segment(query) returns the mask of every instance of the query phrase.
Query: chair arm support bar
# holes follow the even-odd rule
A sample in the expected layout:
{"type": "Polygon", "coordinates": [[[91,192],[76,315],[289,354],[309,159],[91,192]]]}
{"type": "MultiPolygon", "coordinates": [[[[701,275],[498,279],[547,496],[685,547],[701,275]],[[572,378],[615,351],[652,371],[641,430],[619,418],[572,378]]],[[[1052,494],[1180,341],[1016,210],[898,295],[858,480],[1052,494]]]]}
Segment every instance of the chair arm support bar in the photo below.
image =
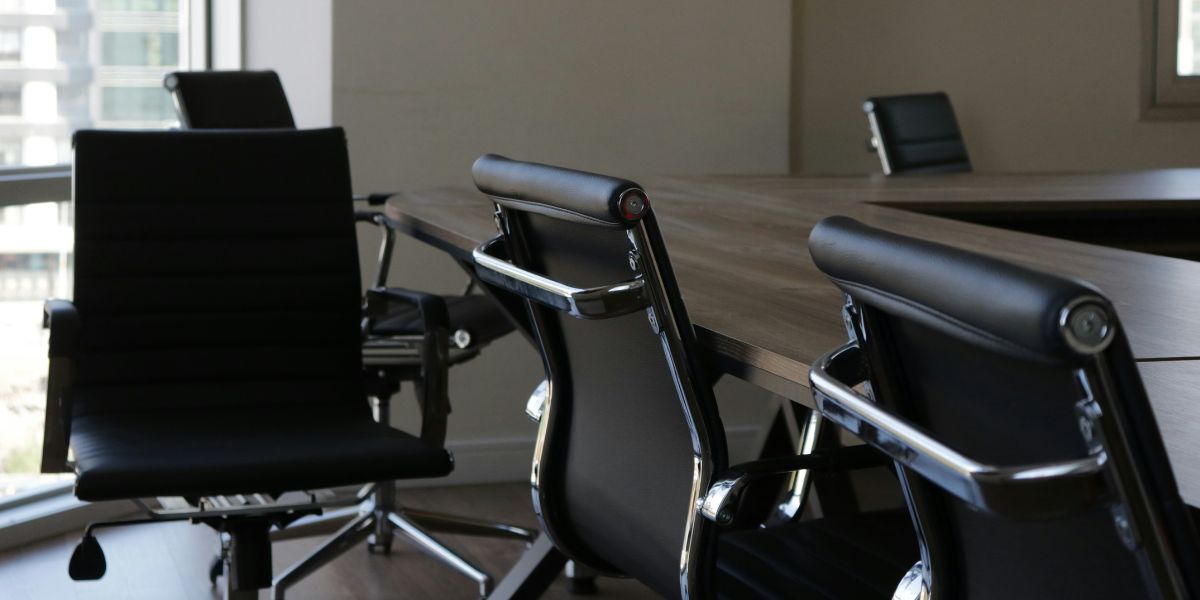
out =
{"type": "Polygon", "coordinates": [[[852,386],[864,380],[864,370],[860,351],[856,343],[850,343],[819,359],[810,370],[810,386],[818,409],[824,417],[847,429],[891,458],[951,494],[980,510],[1016,518],[1034,519],[1053,518],[1108,501],[1111,495],[1105,480],[1107,455],[1102,448],[1084,458],[1031,465],[1007,466],[988,465],[965,456],[930,436],[918,426],[892,413],[855,391],[852,386]]]}
{"type": "Polygon", "coordinates": [[[67,358],[74,358],[78,348],[80,332],[80,316],[77,309],[71,301],[60,299],[49,299],[44,302],[43,313],[43,327],[50,330],[49,355],[52,358],[62,357],[67,358]]]}
{"type": "Polygon", "coordinates": [[[381,193],[378,192],[374,193],[353,195],[353,200],[356,201],[366,202],[370,206],[381,206],[387,203],[386,201],[397,194],[394,192],[381,193]]]}
{"type": "Polygon", "coordinates": [[[484,281],[528,299],[567,313],[573,317],[581,319],[596,319],[614,317],[632,313],[648,307],[649,303],[644,291],[644,281],[638,278],[610,285],[588,288],[577,288],[515,266],[500,254],[506,254],[503,239],[498,237],[483,244],[473,251],[477,274],[484,281]]]}
{"type": "MultiPolygon", "coordinates": [[[[448,391],[449,345],[449,319],[447,306],[443,297],[426,292],[401,288],[371,288],[367,294],[367,313],[370,318],[386,311],[387,301],[400,301],[416,306],[420,313],[424,328],[424,338],[421,351],[421,377],[417,384],[422,414],[421,439],[439,448],[444,446],[447,424],[447,416],[450,411],[448,391]]],[[[368,324],[363,333],[370,328],[368,324]]]]}
{"type": "Polygon", "coordinates": [[[51,298],[44,303],[43,326],[49,329],[49,368],[47,378],[47,388],[41,468],[42,473],[69,472],[70,466],[67,460],[71,418],[73,410],[69,392],[75,376],[75,364],[80,343],[81,323],[79,312],[71,301],[51,298]]]}
{"type": "Polygon", "coordinates": [[[368,303],[367,312],[371,317],[380,316],[386,313],[390,301],[397,301],[416,306],[421,315],[425,331],[430,333],[438,329],[449,331],[449,316],[445,301],[442,296],[422,291],[403,288],[387,288],[377,287],[368,290],[367,295],[368,303]]]}
{"type": "Polygon", "coordinates": [[[354,218],[357,223],[367,223],[382,227],[386,226],[385,223],[383,214],[377,211],[355,210],[354,213],[354,218]]]}
{"type": "Polygon", "coordinates": [[[892,460],[872,447],[862,445],[805,454],[758,460],[732,466],[713,483],[706,494],[698,500],[697,508],[702,516],[720,525],[727,525],[733,521],[735,511],[742,494],[749,485],[758,479],[806,470],[851,470],[890,465],[892,460]]]}

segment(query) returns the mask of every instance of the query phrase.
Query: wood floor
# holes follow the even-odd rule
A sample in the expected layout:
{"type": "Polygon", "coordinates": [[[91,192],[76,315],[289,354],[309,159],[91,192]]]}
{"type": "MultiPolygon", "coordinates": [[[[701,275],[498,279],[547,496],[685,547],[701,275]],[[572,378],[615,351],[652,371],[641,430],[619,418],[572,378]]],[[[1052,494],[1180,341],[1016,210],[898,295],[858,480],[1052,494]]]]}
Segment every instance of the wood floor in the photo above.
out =
{"type": "MultiPolygon", "coordinates": [[[[221,596],[207,580],[207,567],[216,547],[216,537],[208,528],[179,522],[110,529],[98,534],[109,565],[105,578],[94,582],[72,582],[66,573],[69,556],[78,540],[78,535],[65,536],[0,553],[0,598],[7,600],[213,600],[221,596]]],[[[365,547],[351,550],[290,590],[289,600],[396,599],[470,600],[478,597],[475,583],[403,542],[399,537],[390,556],[369,555],[365,547]]],[[[400,491],[400,501],[407,506],[482,517],[535,528],[527,484],[516,483],[400,491]]],[[[499,579],[518,559],[525,546],[519,542],[448,536],[441,536],[452,547],[499,579]]],[[[631,580],[600,579],[600,594],[581,598],[569,595],[562,576],[544,598],[647,599],[658,597],[645,587],[631,580]]],[[[322,538],[282,541],[273,545],[276,572],[299,559],[322,538]]]]}

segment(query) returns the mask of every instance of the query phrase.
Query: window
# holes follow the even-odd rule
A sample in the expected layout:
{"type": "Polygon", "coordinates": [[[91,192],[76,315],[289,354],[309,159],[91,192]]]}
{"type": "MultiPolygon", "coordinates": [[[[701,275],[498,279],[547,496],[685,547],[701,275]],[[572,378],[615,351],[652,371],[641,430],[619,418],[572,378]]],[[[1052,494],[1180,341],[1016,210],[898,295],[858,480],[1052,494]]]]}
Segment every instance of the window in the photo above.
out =
{"type": "MultiPolygon", "coordinates": [[[[0,117],[20,117],[22,110],[21,103],[22,93],[22,89],[20,85],[0,83],[0,117]]],[[[0,165],[7,164],[4,160],[0,160],[0,165]]]]}
{"type": "Polygon", "coordinates": [[[1144,0],[1147,14],[1144,19],[1146,30],[1142,111],[1143,116],[1153,118],[1200,118],[1200,0],[1144,0]]]}
{"type": "Polygon", "coordinates": [[[205,11],[205,0],[0,0],[0,58],[4,76],[0,86],[0,239],[0,505],[13,496],[30,493],[61,478],[38,474],[44,416],[47,333],[41,329],[41,305],[46,297],[70,297],[73,236],[68,201],[9,205],[21,196],[5,188],[5,167],[36,171],[38,165],[57,165],[69,162],[71,132],[84,127],[163,128],[177,120],[169,97],[161,83],[168,71],[186,68],[204,55],[203,36],[191,35],[205,11]]]}
{"type": "Polygon", "coordinates": [[[0,63],[19,63],[21,58],[21,30],[9,28],[0,28],[0,63]]]}
{"type": "Polygon", "coordinates": [[[121,31],[119,32],[104,32],[101,45],[103,51],[102,66],[162,66],[177,67],[179,63],[179,32],[137,32],[121,31]]]}
{"type": "Polygon", "coordinates": [[[100,118],[107,122],[146,122],[154,124],[175,119],[175,111],[171,99],[161,86],[149,87],[144,86],[130,87],[112,87],[108,86],[101,88],[101,102],[100,118]]]}

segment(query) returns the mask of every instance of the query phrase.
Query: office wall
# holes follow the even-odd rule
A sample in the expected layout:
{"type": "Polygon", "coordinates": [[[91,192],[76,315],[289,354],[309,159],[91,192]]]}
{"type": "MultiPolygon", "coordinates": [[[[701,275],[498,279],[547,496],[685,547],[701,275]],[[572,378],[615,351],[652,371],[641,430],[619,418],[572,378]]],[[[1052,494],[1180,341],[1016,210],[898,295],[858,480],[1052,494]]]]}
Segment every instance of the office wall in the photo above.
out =
{"type": "Polygon", "coordinates": [[[245,67],[249,69],[273,69],[278,72],[288,95],[293,114],[298,126],[307,128],[329,126],[332,121],[332,20],[333,0],[246,0],[242,5],[245,31],[243,53],[245,67]]]}
{"type": "MultiPolygon", "coordinates": [[[[572,2],[538,0],[425,2],[336,2],[333,7],[333,121],[347,128],[357,190],[407,190],[446,185],[470,185],[469,168],[476,156],[488,152],[635,177],[640,174],[782,172],[787,168],[788,91],[790,50],[790,1],[763,0],[752,9],[719,0],[572,2]]],[[[517,479],[528,477],[528,458],[536,427],[521,413],[527,396],[543,375],[537,355],[525,340],[513,335],[489,348],[478,360],[452,371],[449,444],[456,452],[460,480],[517,479]]],[[[442,253],[407,239],[400,244],[393,281],[443,292],[459,291],[466,278],[442,253]]],[[[763,395],[734,380],[718,387],[735,444],[750,444],[764,409],[763,395]]],[[[370,256],[375,238],[363,231],[363,256],[370,256]]],[[[394,420],[400,425],[413,423],[410,411],[394,420]]]]}
{"type": "Polygon", "coordinates": [[[976,169],[990,171],[1050,171],[1195,166],[1200,162],[1200,121],[1139,121],[1140,52],[1141,48],[1140,1],[1098,2],[1087,0],[1011,0],[1004,2],[970,2],[943,0],[837,2],[814,0],[797,0],[797,52],[793,77],[798,77],[798,135],[793,143],[794,165],[810,173],[879,171],[877,158],[863,150],[868,131],[860,106],[866,96],[944,89],[952,96],[976,169]]]}

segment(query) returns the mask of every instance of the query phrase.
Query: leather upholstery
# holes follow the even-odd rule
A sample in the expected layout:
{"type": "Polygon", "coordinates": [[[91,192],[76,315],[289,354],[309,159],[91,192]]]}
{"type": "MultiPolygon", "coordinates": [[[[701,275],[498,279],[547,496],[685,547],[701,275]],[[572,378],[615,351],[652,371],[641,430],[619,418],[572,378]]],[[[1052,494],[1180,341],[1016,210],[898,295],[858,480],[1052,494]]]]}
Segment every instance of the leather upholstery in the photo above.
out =
{"type": "MultiPolygon", "coordinates": [[[[651,211],[641,220],[653,242],[642,250],[660,265],[663,284],[681,332],[685,375],[701,408],[701,414],[689,414],[668,364],[663,342],[642,311],[604,319],[579,320],[535,302],[526,302],[535,322],[536,341],[547,365],[552,394],[542,426],[551,428],[538,468],[539,486],[536,492],[544,528],[563,553],[601,571],[622,573],[638,579],[669,599],[681,597],[680,561],[689,514],[693,513],[693,434],[689,420],[705,427],[697,437],[717,473],[726,467],[724,434],[712,392],[696,359],[694,337],[651,211]]],[[[609,208],[622,191],[639,188],[633,182],[532,163],[521,163],[488,155],[475,162],[476,185],[502,205],[512,233],[504,238],[517,265],[573,286],[591,287],[629,280],[629,237],[609,208]]],[[[715,527],[698,517],[695,530],[704,556],[715,555],[715,527]]],[[[713,575],[711,568],[695,573],[703,583],[713,575]]]]}
{"type": "MultiPolygon", "coordinates": [[[[1002,467],[1084,458],[1089,452],[1080,429],[1077,404],[1084,395],[1076,375],[1082,371],[1094,384],[1092,391],[1102,413],[1110,466],[1127,456],[1144,488],[1125,487],[1124,493],[1140,497],[1130,504],[1152,512],[1157,522],[1143,534],[1166,536],[1187,577],[1197,581],[1197,540],[1182,504],[1158,430],[1120,324],[1113,319],[1114,337],[1100,361],[1073,356],[1058,344],[1049,328],[1067,300],[1082,294],[1093,295],[1111,311],[1111,306],[1091,286],[971,253],[885,232],[839,217],[823,221],[813,231],[809,246],[817,265],[856,301],[865,333],[862,344],[875,402],[907,419],[948,446],[977,461],[1002,467]]],[[[1139,558],[1120,541],[1109,507],[1099,505],[1053,519],[1030,521],[981,512],[916,475],[900,469],[911,489],[911,501],[929,548],[935,592],[945,597],[985,600],[1007,598],[1152,598],[1153,579],[1139,568],[1139,558]]]]}
{"type": "Polygon", "coordinates": [[[184,127],[196,129],[295,128],[295,122],[281,82],[276,72],[269,71],[181,71],[168,74],[163,84],[172,95],[184,127]]]}
{"type": "Polygon", "coordinates": [[[780,600],[889,599],[903,576],[920,558],[910,516],[905,509],[873,512],[846,517],[830,517],[773,527],[724,532],[720,535],[718,598],[732,600],[780,600]]]}
{"type": "Polygon", "coordinates": [[[810,233],[809,248],[815,264],[842,288],[873,305],[971,343],[979,343],[997,351],[1040,360],[1080,361],[1083,357],[1066,346],[1058,328],[1059,311],[1071,301],[1083,297],[1101,298],[1100,292],[1088,284],[1039,272],[997,259],[930,242],[905,237],[864,225],[852,219],[838,216],[822,220],[810,233]]]}
{"type": "Polygon", "coordinates": [[[874,115],[879,129],[880,141],[893,173],[939,173],[972,171],[969,157],[948,96],[942,92],[935,93],[877,97],[869,98],[863,105],[864,112],[874,115]]]}
{"type": "Polygon", "coordinates": [[[641,189],[635,182],[606,176],[528,162],[515,161],[495,154],[485,154],[475,161],[472,171],[476,187],[498,203],[512,209],[548,215],[555,218],[583,224],[627,227],[636,221],[624,217],[618,206],[621,196],[628,191],[641,189]]]}
{"type": "Polygon", "coordinates": [[[345,138],[341,129],[310,130],[146,132],[82,131],[75,135],[74,203],[76,218],[75,302],[82,324],[76,383],[68,393],[75,406],[71,441],[76,456],[80,497],[88,499],[309,488],[450,472],[450,458],[443,449],[427,447],[411,436],[374,423],[363,389],[360,329],[361,305],[358,260],[345,138]]]}
{"type": "Polygon", "coordinates": [[[75,489],[78,498],[90,501],[135,497],[188,496],[315,489],[373,481],[446,476],[452,469],[452,461],[444,450],[424,444],[414,436],[361,417],[358,411],[249,409],[234,413],[191,407],[164,414],[148,411],[120,414],[88,415],[75,419],[71,436],[79,473],[75,489]]]}

